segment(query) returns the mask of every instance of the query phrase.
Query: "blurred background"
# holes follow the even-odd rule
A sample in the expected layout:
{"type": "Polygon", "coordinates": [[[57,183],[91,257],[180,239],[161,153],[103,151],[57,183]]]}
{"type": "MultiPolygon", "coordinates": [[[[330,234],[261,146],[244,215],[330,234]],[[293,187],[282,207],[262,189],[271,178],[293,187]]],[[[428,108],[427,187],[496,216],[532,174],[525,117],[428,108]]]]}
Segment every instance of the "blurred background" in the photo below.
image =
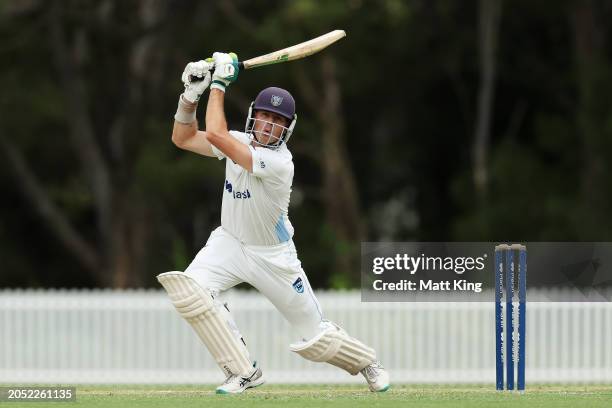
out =
{"type": "Polygon", "coordinates": [[[290,144],[297,165],[289,217],[297,230],[294,238],[305,269],[315,288],[350,288],[359,284],[359,242],[364,241],[553,241],[612,240],[612,186],[607,176],[612,145],[612,1],[442,0],[230,1],[80,1],[0,0],[0,185],[4,198],[0,203],[0,287],[156,288],[155,274],[185,267],[219,223],[225,165],[178,149],[169,141],[177,99],[182,90],[180,76],[187,62],[208,57],[215,51],[235,51],[243,60],[300,42],[341,27],[348,37],[321,53],[300,61],[243,72],[227,94],[226,110],[231,129],[243,129],[249,103],[262,88],[273,85],[287,88],[296,96],[299,120],[290,144]]]}

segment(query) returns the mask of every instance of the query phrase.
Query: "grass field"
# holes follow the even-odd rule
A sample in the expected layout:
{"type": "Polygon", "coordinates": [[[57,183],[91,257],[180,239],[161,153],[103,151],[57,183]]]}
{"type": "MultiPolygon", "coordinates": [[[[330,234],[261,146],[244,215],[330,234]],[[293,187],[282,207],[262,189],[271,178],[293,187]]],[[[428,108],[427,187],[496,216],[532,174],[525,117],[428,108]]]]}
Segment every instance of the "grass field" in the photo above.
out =
{"type": "Polygon", "coordinates": [[[363,386],[345,385],[267,385],[250,390],[241,395],[215,395],[213,386],[123,386],[77,386],[77,402],[30,403],[14,402],[0,404],[9,407],[40,407],[44,405],[55,407],[145,407],[149,408],[192,407],[279,407],[286,408],[310,406],[315,407],[424,407],[528,407],[583,408],[612,406],[612,385],[566,386],[531,386],[523,396],[516,393],[496,392],[491,385],[468,386],[400,385],[392,387],[388,392],[376,394],[368,392],[363,386]]]}

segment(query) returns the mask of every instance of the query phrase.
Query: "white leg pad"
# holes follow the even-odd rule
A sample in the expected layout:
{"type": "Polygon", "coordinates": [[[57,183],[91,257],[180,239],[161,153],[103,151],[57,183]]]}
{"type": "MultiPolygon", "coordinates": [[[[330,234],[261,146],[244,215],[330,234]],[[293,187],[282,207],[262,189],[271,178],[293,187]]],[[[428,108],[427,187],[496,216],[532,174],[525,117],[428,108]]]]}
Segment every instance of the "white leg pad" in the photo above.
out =
{"type": "Polygon", "coordinates": [[[223,315],[220,303],[215,301],[213,296],[206,288],[202,288],[194,279],[181,272],[167,272],[157,276],[158,280],[165,289],[179,314],[192,326],[219,366],[227,374],[246,375],[251,372],[253,368],[244,345],[236,338],[223,315]]]}
{"type": "Polygon", "coordinates": [[[376,353],[373,349],[347,334],[343,329],[335,325],[332,325],[307,342],[302,342],[290,344],[290,350],[295,352],[309,360],[317,362],[326,362],[343,369],[353,375],[357,374],[364,368],[376,360],[376,353]]]}

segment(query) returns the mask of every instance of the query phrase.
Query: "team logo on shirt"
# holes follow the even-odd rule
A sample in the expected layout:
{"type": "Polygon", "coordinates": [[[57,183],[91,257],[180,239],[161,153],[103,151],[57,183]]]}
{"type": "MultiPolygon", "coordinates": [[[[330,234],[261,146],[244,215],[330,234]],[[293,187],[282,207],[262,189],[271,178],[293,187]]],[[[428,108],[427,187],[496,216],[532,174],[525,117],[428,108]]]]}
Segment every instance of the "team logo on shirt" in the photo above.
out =
{"type": "Polygon", "coordinates": [[[303,283],[301,277],[298,277],[292,285],[295,290],[299,293],[303,293],[304,289],[303,283]]]}
{"type": "Polygon", "coordinates": [[[251,197],[250,191],[247,189],[243,191],[238,191],[234,190],[232,184],[227,180],[225,180],[225,190],[229,193],[231,193],[233,198],[236,199],[247,199],[251,197]]]}

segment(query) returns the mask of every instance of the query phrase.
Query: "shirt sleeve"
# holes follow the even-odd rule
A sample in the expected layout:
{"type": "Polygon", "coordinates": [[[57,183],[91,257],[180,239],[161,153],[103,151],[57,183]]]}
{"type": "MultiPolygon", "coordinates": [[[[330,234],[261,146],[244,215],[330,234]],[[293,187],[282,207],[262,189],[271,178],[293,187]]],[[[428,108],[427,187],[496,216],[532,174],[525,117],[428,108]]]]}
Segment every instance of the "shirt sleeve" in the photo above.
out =
{"type": "Polygon", "coordinates": [[[222,160],[226,158],[225,154],[215,146],[211,144],[212,151],[218,159],[218,160],[222,160]]]}
{"type": "Polygon", "coordinates": [[[287,182],[293,175],[293,163],[291,157],[279,153],[279,152],[263,148],[254,148],[253,146],[249,146],[252,153],[253,168],[252,174],[256,177],[282,183],[287,182]]]}

